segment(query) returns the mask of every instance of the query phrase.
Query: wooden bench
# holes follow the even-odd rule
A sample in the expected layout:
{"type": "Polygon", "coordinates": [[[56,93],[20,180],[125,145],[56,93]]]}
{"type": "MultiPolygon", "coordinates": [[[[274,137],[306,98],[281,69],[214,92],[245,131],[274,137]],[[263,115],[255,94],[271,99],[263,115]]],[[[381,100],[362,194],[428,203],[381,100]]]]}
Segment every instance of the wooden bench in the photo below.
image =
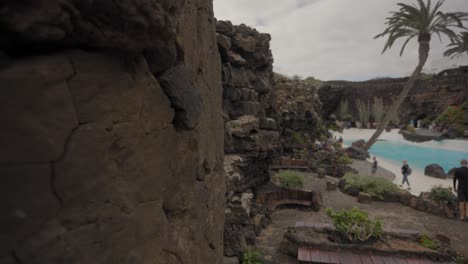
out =
{"type": "Polygon", "coordinates": [[[307,166],[295,166],[277,165],[272,165],[271,167],[270,165],[270,170],[297,170],[308,171],[311,169],[307,166]]]}
{"type": "Polygon", "coordinates": [[[450,262],[439,262],[431,260],[424,258],[408,257],[408,258],[392,256],[386,256],[370,254],[355,253],[347,251],[340,251],[336,252],[324,250],[315,249],[311,248],[300,247],[298,250],[297,258],[300,263],[326,263],[341,264],[339,263],[348,264],[439,264],[452,263],[450,262]]]}

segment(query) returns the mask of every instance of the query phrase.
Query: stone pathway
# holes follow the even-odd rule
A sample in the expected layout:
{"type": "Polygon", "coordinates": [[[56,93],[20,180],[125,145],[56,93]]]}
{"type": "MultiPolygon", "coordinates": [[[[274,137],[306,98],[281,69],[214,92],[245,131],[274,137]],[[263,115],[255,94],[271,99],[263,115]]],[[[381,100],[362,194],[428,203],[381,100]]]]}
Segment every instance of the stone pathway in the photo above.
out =
{"type": "Polygon", "coordinates": [[[368,211],[371,217],[377,217],[383,219],[385,229],[391,228],[413,230],[423,232],[434,235],[440,234],[449,237],[452,242],[452,246],[455,250],[463,252],[468,256],[468,222],[462,222],[457,220],[453,220],[418,211],[398,203],[392,203],[374,202],[366,205],[357,203],[357,198],[349,196],[340,192],[339,190],[327,192],[325,179],[320,179],[313,174],[304,173],[306,180],[305,189],[322,192],[324,205],[322,209],[318,212],[308,211],[303,211],[295,209],[278,209],[272,215],[273,222],[263,231],[256,241],[256,246],[266,258],[266,263],[272,264],[275,263],[298,263],[296,259],[285,255],[278,251],[284,233],[289,226],[295,226],[296,222],[332,223],[325,213],[325,208],[329,207],[336,209],[349,209],[356,205],[364,210],[368,211]]]}
{"type": "Polygon", "coordinates": [[[392,181],[396,178],[395,174],[388,170],[379,166],[378,167],[375,174],[372,174],[371,169],[371,163],[367,161],[357,160],[353,160],[353,163],[349,166],[352,168],[357,170],[361,176],[373,176],[385,178],[391,181],[392,181]]]}

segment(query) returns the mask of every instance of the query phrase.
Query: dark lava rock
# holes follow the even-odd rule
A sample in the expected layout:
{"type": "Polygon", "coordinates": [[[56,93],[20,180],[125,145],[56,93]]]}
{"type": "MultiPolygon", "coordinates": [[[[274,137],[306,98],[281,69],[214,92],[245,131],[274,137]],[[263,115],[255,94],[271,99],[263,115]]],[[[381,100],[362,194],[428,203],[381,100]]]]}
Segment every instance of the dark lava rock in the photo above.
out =
{"type": "Polygon", "coordinates": [[[427,166],[426,167],[424,173],[427,176],[443,179],[446,179],[446,175],[442,167],[437,164],[431,164],[427,166]]]}

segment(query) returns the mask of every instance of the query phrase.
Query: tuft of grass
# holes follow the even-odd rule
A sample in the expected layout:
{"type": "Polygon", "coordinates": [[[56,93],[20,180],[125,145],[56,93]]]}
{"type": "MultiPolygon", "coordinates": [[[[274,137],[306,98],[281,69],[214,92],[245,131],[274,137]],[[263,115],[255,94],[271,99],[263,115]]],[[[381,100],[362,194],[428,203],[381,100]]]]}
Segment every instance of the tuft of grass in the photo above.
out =
{"type": "Polygon", "coordinates": [[[395,193],[399,191],[399,188],[395,184],[384,178],[377,177],[363,176],[358,175],[353,173],[347,173],[343,178],[346,182],[345,189],[352,188],[356,188],[363,192],[367,193],[373,197],[382,200],[384,199],[384,195],[388,193],[395,193]]]}
{"type": "Polygon", "coordinates": [[[278,173],[278,177],[281,187],[283,187],[289,189],[298,189],[303,187],[304,183],[304,179],[303,175],[299,172],[290,170],[283,170],[285,171],[281,171],[278,173]]]}
{"type": "Polygon", "coordinates": [[[436,242],[426,234],[421,234],[419,238],[419,243],[423,246],[430,249],[435,250],[439,248],[439,244],[436,242]]]}

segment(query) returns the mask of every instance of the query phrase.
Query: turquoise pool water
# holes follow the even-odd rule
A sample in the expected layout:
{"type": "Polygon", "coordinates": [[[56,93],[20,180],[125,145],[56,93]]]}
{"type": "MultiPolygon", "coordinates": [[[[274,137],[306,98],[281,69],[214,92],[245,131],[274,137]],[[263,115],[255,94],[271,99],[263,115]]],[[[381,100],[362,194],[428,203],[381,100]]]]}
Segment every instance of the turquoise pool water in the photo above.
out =
{"type": "MultiPolygon", "coordinates": [[[[407,160],[411,167],[424,171],[424,169],[428,164],[436,163],[443,167],[446,173],[452,168],[460,166],[459,161],[464,158],[468,158],[468,151],[460,151],[426,147],[409,144],[405,144],[404,142],[382,141],[377,141],[372,147],[370,151],[372,155],[375,155],[401,164],[401,160],[407,160]]],[[[345,140],[344,143],[350,145],[355,140],[345,140]]]]}

